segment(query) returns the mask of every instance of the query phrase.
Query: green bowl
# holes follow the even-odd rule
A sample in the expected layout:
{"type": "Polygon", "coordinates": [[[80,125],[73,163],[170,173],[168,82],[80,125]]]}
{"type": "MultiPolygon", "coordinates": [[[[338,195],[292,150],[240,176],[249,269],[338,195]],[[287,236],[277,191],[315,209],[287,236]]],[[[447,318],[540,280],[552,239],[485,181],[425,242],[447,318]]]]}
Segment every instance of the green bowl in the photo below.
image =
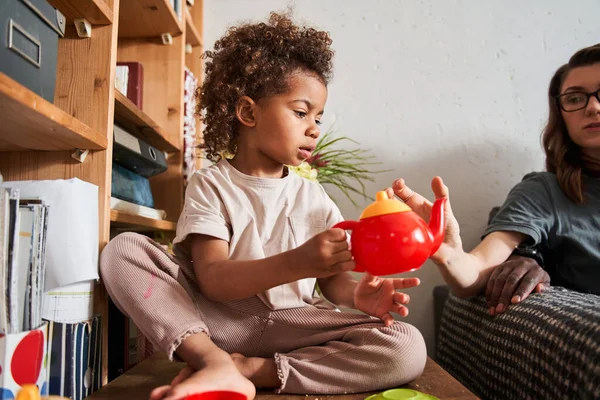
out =
{"type": "Polygon", "coordinates": [[[381,393],[369,396],[364,400],[439,400],[437,397],[414,390],[401,388],[402,389],[393,389],[385,391],[381,393]]]}

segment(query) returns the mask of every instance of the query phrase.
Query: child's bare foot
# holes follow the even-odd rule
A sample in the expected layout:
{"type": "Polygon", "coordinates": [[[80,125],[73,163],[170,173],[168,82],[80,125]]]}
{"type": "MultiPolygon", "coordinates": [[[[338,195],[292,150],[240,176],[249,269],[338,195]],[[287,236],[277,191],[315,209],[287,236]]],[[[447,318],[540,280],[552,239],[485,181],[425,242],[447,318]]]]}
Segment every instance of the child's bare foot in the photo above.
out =
{"type": "Polygon", "coordinates": [[[199,370],[195,370],[189,366],[183,369],[173,380],[170,385],[159,387],[153,390],[150,396],[150,400],[172,400],[183,399],[187,396],[193,394],[207,391],[222,390],[235,391],[246,395],[248,400],[254,399],[255,395],[255,387],[248,379],[243,376],[229,357],[220,358],[213,360],[206,360],[205,367],[199,370]]]}
{"type": "Polygon", "coordinates": [[[238,353],[233,353],[231,356],[237,368],[243,376],[249,379],[256,387],[265,388],[276,388],[281,386],[280,380],[277,374],[277,368],[274,359],[272,358],[246,357],[238,353]]]}

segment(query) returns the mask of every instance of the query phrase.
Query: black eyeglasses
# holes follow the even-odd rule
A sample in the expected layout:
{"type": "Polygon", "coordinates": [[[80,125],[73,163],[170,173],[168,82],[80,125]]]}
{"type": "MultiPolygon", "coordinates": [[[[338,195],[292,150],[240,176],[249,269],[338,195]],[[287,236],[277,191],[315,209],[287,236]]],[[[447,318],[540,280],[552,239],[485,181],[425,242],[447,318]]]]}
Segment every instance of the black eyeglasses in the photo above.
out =
{"type": "Polygon", "coordinates": [[[576,91],[563,94],[555,96],[557,102],[562,109],[566,112],[572,112],[580,110],[586,108],[589,102],[590,97],[594,96],[600,103],[600,89],[596,91],[588,93],[584,92],[576,91]]]}

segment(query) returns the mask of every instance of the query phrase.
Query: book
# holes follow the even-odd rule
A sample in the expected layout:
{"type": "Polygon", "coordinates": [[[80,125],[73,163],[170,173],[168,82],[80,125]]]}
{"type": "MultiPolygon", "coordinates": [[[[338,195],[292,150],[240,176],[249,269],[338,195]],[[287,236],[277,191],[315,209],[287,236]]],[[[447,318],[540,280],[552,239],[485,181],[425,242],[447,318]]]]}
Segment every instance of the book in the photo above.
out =
{"type": "Polygon", "coordinates": [[[164,220],[166,217],[166,213],[164,210],[160,210],[134,203],[124,200],[113,197],[111,197],[110,206],[111,209],[121,211],[130,214],[137,215],[159,220],[164,220]]]}
{"type": "Polygon", "coordinates": [[[8,206],[9,200],[9,193],[2,186],[3,179],[0,173],[0,297],[0,334],[6,334],[8,326],[8,317],[7,310],[8,298],[6,290],[7,278],[8,241],[8,228],[9,210],[8,206]]]}
{"type": "Polygon", "coordinates": [[[144,77],[142,64],[138,62],[117,62],[117,68],[123,68],[127,71],[120,71],[120,75],[126,77],[126,78],[122,85],[126,86],[126,90],[121,92],[137,106],[141,111],[143,108],[143,85],[144,77]]]}
{"type": "MultiPolygon", "coordinates": [[[[48,207],[42,200],[36,199],[22,199],[20,202],[20,211],[23,225],[23,219],[29,219],[28,215],[30,215],[31,223],[31,240],[27,244],[25,240],[25,235],[20,234],[20,244],[30,249],[27,268],[28,275],[27,288],[28,300],[24,306],[24,321],[23,329],[28,330],[36,328],[42,324],[42,312],[45,275],[46,270],[45,255],[48,207]]],[[[21,265],[25,262],[19,258],[19,262],[21,265]]],[[[21,266],[21,271],[25,268],[21,266]]]]}
{"type": "Polygon", "coordinates": [[[19,206],[18,249],[18,253],[16,259],[16,268],[13,272],[17,285],[16,289],[17,293],[16,301],[17,305],[17,330],[22,331],[30,330],[29,325],[31,319],[29,305],[32,300],[32,272],[31,268],[32,260],[32,250],[34,231],[34,210],[25,206],[19,206]]]}
{"type": "Polygon", "coordinates": [[[16,304],[17,313],[17,326],[10,329],[14,333],[32,330],[42,325],[41,313],[43,294],[43,286],[45,271],[45,259],[44,255],[45,241],[45,234],[47,206],[40,199],[20,199],[19,206],[18,253],[16,259],[16,268],[13,272],[13,276],[16,282],[16,297],[10,300],[16,304]]]}
{"type": "Polygon", "coordinates": [[[45,250],[48,207],[41,199],[23,199],[20,189],[9,187],[9,182],[4,182],[0,175],[0,297],[0,335],[15,334],[36,329],[43,324],[41,315],[45,273],[45,250]]]}
{"type": "Polygon", "coordinates": [[[18,211],[19,189],[5,188],[8,193],[8,219],[5,223],[8,227],[7,233],[8,237],[7,246],[7,256],[5,265],[6,273],[5,287],[6,295],[7,318],[8,322],[7,328],[7,333],[16,333],[20,331],[19,324],[19,315],[18,266],[17,262],[18,253],[19,213],[18,211]]]}
{"type": "Polygon", "coordinates": [[[115,75],[115,88],[120,91],[123,95],[127,97],[127,92],[129,76],[128,75],[129,67],[121,65],[117,65],[115,75]]]}

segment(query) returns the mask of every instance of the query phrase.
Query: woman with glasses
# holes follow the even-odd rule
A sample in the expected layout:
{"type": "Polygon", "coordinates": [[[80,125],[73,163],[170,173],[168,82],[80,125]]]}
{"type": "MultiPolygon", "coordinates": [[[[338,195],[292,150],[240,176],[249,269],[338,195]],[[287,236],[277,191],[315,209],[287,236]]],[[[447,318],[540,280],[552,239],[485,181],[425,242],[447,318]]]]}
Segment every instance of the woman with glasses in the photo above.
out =
{"type": "MultiPolygon", "coordinates": [[[[543,144],[546,155],[546,172],[530,174],[513,188],[484,233],[484,239],[475,249],[468,253],[463,250],[458,224],[447,201],[446,206],[446,235],[444,243],[432,259],[438,266],[444,278],[458,296],[465,297],[475,295],[486,289],[489,301],[491,294],[514,303],[520,302],[534,290],[540,292],[548,281],[547,276],[536,263],[505,262],[517,248],[517,253],[530,252],[531,256],[543,262],[553,285],[560,286],[587,293],[600,294],[600,44],[582,49],[574,54],[568,62],[557,70],[549,85],[549,113],[548,122],[543,132],[543,144]]],[[[400,179],[393,183],[391,191],[423,217],[428,216],[431,208],[431,202],[414,192],[400,179]]],[[[436,198],[447,198],[449,193],[441,178],[435,177],[431,185],[436,198]]],[[[503,311],[509,302],[505,301],[496,305],[488,303],[491,314],[503,311]]]]}

